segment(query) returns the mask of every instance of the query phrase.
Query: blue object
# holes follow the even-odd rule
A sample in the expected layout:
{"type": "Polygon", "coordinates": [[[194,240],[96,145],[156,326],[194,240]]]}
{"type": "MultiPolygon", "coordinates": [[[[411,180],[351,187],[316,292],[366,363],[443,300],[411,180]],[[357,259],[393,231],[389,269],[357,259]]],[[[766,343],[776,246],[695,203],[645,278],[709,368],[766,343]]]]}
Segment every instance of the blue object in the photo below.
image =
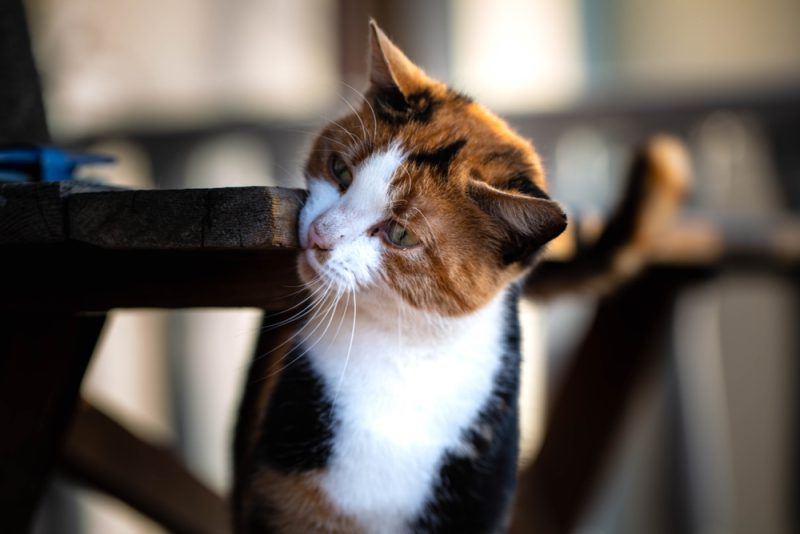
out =
{"type": "Polygon", "coordinates": [[[69,152],[60,148],[49,146],[17,146],[13,147],[0,148],[0,182],[46,182],[70,180],[74,178],[74,173],[79,166],[90,164],[109,164],[114,162],[114,158],[110,156],[94,154],[69,152]]]}

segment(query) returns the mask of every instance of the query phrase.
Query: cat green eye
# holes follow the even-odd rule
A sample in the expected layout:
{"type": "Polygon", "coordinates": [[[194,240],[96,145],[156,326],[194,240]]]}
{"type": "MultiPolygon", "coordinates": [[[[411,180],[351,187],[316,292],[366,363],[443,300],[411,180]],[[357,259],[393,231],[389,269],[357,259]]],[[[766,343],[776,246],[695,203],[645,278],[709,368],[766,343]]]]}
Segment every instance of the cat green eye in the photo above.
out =
{"type": "Polygon", "coordinates": [[[337,155],[333,155],[330,161],[330,171],[332,175],[336,180],[342,190],[346,189],[352,182],[352,174],[347,164],[337,155]]]}
{"type": "Polygon", "coordinates": [[[411,247],[420,243],[418,236],[408,229],[397,222],[394,221],[390,222],[386,231],[387,239],[393,244],[400,247],[411,247]]]}

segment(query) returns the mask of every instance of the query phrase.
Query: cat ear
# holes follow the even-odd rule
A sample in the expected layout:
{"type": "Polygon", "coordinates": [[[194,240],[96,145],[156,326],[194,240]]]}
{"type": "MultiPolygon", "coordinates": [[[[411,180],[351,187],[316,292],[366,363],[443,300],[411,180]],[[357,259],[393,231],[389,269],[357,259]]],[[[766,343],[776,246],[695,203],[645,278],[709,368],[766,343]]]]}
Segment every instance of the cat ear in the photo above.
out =
{"type": "Polygon", "coordinates": [[[567,225],[566,215],[556,202],[546,198],[538,198],[498,189],[478,180],[469,180],[467,192],[471,199],[486,213],[501,226],[505,233],[505,242],[502,250],[503,260],[506,264],[517,262],[526,262],[545,244],[563,232],[567,225]]]}
{"type": "Polygon", "coordinates": [[[406,97],[423,89],[430,81],[425,73],[405,56],[403,52],[394,44],[378,26],[375,21],[370,20],[370,81],[372,86],[383,92],[399,90],[402,95],[406,97]]]}

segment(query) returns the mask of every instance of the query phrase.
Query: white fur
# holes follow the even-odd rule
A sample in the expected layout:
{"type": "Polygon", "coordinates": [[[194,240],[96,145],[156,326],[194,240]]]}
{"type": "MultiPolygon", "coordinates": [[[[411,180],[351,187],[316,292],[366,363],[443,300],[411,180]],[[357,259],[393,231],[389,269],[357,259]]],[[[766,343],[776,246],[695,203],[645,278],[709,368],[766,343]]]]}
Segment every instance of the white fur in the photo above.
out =
{"type": "Polygon", "coordinates": [[[309,178],[309,198],[300,215],[298,229],[301,247],[308,248],[308,234],[311,224],[315,224],[320,237],[334,245],[325,264],[320,264],[314,250],[306,250],[305,257],[311,265],[326,281],[334,283],[339,289],[352,288],[369,285],[374,279],[381,266],[382,241],[378,237],[369,235],[370,229],[384,220],[389,212],[389,184],[406,157],[397,143],[389,145],[386,150],[375,152],[353,169],[353,182],[343,195],[328,181],[318,178],[309,178]]]}
{"type": "Polygon", "coordinates": [[[351,351],[352,304],[332,318],[334,326],[342,322],[348,326],[337,333],[332,327],[309,355],[313,367],[320,375],[335,404],[335,412],[341,423],[337,428],[333,454],[322,483],[328,497],[342,511],[358,519],[369,532],[388,533],[404,532],[408,522],[417,517],[429,496],[446,452],[469,454],[463,442],[463,432],[475,418],[490,393],[501,358],[504,295],[500,294],[488,305],[472,315],[458,318],[435,318],[411,309],[391,298],[366,296],[359,305],[351,351]]]}

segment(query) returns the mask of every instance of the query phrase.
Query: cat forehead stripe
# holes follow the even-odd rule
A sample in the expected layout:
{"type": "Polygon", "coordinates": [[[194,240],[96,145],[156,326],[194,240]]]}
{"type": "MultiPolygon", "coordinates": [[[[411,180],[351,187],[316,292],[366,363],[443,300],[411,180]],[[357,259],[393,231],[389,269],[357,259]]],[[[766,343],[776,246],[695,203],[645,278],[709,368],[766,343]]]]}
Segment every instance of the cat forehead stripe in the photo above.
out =
{"type": "Polygon", "coordinates": [[[405,96],[398,89],[393,87],[382,91],[372,96],[375,112],[380,119],[388,124],[398,126],[413,122],[425,124],[431,122],[434,113],[440,102],[434,98],[430,91],[424,90],[405,96]]]}
{"type": "Polygon", "coordinates": [[[409,156],[409,160],[420,165],[425,165],[429,166],[442,178],[447,178],[451,164],[458,153],[466,143],[466,139],[459,139],[447,145],[430,152],[419,152],[413,153],[409,156]]]}

